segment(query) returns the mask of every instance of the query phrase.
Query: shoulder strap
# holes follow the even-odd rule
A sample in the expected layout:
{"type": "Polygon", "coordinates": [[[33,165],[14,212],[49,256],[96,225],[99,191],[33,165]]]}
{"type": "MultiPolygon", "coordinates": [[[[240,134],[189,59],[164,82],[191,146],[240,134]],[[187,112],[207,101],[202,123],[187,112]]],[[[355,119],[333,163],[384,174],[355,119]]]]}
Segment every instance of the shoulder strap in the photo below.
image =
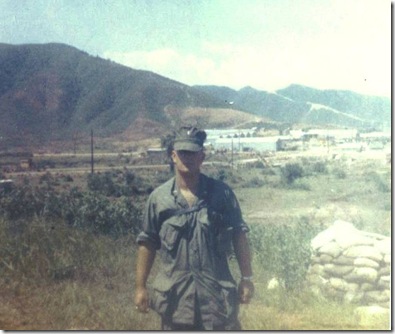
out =
{"type": "Polygon", "coordinates": [[[205,207],[213,208],[212,205],[212,192],[214,188],[215,180],[212,178],[208,177],[207,180],[207,196],[204,201],[200,201],[195,205],[191,207],[187,208],[175,209],[168,209],[162,212],[159,218],[161,223],[173,216],[179,216],[187,213],[191,213],[199,210],[205,207]]]}

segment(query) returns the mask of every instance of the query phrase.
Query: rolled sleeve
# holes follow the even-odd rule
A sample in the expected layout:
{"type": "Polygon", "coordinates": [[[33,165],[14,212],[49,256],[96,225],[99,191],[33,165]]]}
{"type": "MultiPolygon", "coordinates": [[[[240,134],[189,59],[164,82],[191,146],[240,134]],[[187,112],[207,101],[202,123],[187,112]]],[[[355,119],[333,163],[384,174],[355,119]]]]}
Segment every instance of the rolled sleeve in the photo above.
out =
{"type": "Polygon", "coordinates": [[[144,242],[148,242],[154,245],[155,249],[159,249],[161,244],[159,236],[158,220],[158,216],[156,210],[155,198],[154,194],[151,194],[147,202],[145,209],[144,218],[143,223],[142,230],[137,237],[137,243],[140,244],[144,242]]]}
{"type": "Polygon", "coordinates": [[[147,242],[154,245],[155,249],[159,249],[160,247],[160,241],[158,236],[156,235],[149,234],[143,231],[137,236],[137,243],[140,244],[147,242]]]}
{"type": "Polygon", "coordinates": [[[225,193],[226,219],[233,231],[242,231],[246,233],[250,231],[250,230],[243,218],[239,203],[233,191],[228,187],[225,189],[225,193]]]}

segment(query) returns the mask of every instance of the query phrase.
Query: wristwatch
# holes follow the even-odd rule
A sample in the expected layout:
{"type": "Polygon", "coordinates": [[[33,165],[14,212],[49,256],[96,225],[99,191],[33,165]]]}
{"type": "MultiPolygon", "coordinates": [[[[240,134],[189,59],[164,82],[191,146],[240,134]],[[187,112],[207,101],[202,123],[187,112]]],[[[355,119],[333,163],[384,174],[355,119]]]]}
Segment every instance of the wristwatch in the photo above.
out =
{"type": "Polygon", "coordinates": [[[242,276],[241,279],[241,281],[252,281],[253,280],[253,276],[242,276]]]}

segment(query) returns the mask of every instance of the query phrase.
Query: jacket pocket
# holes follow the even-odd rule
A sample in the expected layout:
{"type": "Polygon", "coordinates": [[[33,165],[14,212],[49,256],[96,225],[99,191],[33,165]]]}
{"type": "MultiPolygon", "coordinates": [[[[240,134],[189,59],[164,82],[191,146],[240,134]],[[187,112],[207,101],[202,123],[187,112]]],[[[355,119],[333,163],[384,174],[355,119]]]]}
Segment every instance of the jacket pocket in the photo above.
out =
{"type": "Polygon", "coordinates": [[[228,319],[232,319],[237,318],[238,309],[239,301],[238,295],[237,286],[232,283],[228,283],[228,281],[225,285],[224,281],[221,285],[222,287],[222,295],[224,299],[225,303],[225,307],[227,316],[228,319]]]}
{"type": "Polygon", "coordinates": [[[186,223],[185,220],[179,220],[172,218],[164,222],[160,231],[160,237],[163,245],[167,250],[171,252],[177,248],[181,237],[185,228],[186,223]]]}
{"type": "Polygon", "coordinates": [[[220,281],[215,283],[215,289],[216,291],[215,296],[212,296],[211,301],[211,313],[214,317],[213,318],[213,324],[220,327],[233,322],[237,320],[238,310],[238,296],[237,289],[236,285],[230,282],[224,281],[220,281]]]}
{"type": "Polygon", "coordinates": [[[171,308],[170,307],[170,290],[165,291],[161,291],[157,289],[153,289],[153,295],[150,302],[151,304],[151,308],[154,310],[159,314],[163,316],[167,316],[168,317],[172,312],[171,308]]]}

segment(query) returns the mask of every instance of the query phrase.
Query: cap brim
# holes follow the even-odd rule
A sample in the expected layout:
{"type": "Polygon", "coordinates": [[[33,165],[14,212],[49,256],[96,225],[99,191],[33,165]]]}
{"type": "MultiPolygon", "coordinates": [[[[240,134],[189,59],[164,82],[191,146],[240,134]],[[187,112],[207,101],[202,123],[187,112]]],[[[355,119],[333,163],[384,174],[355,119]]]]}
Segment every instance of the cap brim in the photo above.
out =
{"type": "Polygon", "coordinates": [[[179,151],[183,150],[184,151],[188,151],[197,152],[202,150],[202,146],[198,144],[189,142],[178,142],[174,143],[174,150],[179,151]]]}

